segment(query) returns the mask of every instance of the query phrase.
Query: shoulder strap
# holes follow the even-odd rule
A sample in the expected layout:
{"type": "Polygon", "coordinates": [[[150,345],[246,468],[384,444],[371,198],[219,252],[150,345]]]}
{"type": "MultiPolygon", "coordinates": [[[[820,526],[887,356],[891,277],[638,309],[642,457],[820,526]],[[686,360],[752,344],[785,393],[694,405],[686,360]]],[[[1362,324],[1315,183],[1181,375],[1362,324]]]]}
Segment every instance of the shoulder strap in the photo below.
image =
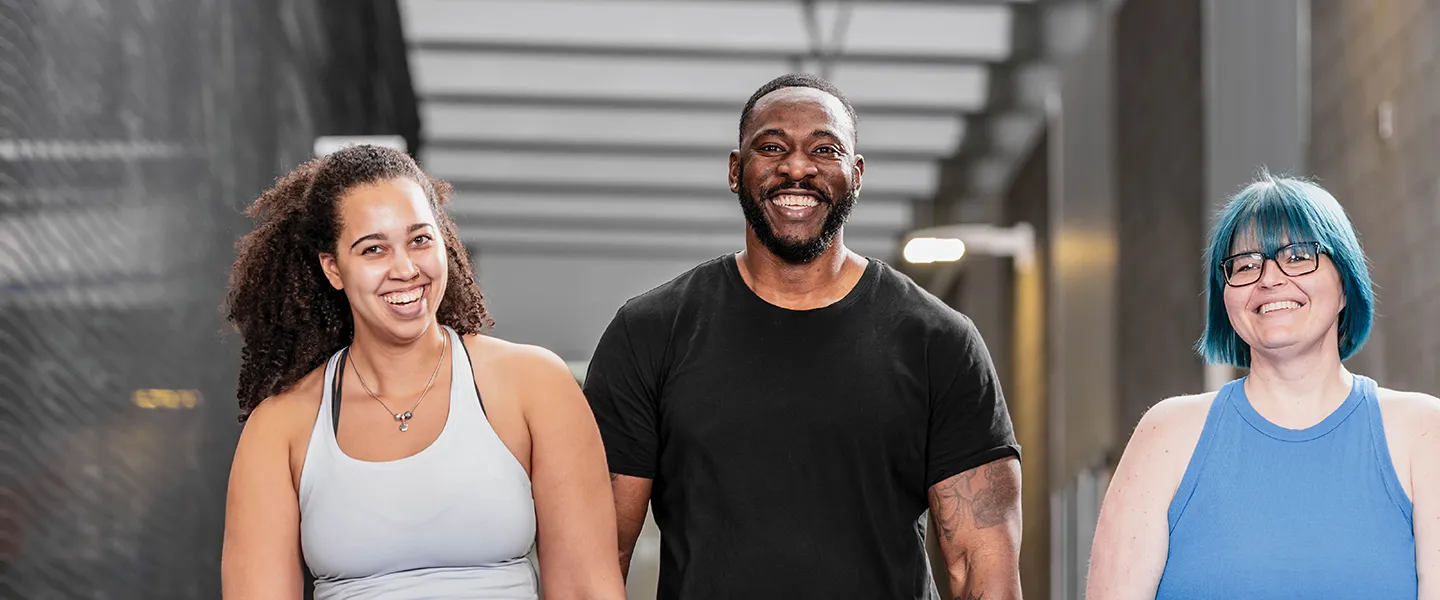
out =
{"type": "MultiPolygon", "coordinates": [[[[470,360],[470,355],[467,347],[464,342],[463,337],[456,333],[455,338],[456,344],[463,350],[466,369],[471,375],[472,385],[475,390],[477,400],[483,413],[488,417],[488,413],[486,413],[483,400],[478,389],[478,383],[475,378],[473,366],[470,360]]],[[[452,377],[459,375],[452,368],[452,377]]]]}
{"type": "Polygon", "coordinates": [[[331,410],[332,414],[332,426],[336,436],[338,437],[338,426],[340,418],[340,410],[343,375],[347,360],[349,349],[347,348],[342,351],[337,363],[334,380],[332,384],[331,410]]]}

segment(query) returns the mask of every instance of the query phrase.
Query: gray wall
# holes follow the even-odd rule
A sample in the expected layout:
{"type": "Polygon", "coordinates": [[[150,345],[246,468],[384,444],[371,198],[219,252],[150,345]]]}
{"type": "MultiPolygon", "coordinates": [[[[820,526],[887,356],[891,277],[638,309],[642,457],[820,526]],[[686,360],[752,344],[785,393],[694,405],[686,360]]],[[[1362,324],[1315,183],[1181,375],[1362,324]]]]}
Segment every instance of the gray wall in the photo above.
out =
{"type": "Polygon", "coordinates": [[[1080,598],[1103,485],[1104,458],[1115,438],[1114,419],[1116,400],[1116,304],[1118,233],[1115,217],[1113,95],[1113,26],[1109,7],[1094,5],[1094,35],[1082,50],[1062,64],[1064,73],[1049,125],[1050,206],[1048,211],[1049,267],[1046,287],[1049,348],[1047,397],[1050,410],[1050,477],[1052,500],[1052,598],[1080,598]]]}
{"type": "MultiPolygon", "coordinates": [[[[546,347],[569,361],[588,361],[603,330],[626,300],[663,283],[698,264],[697,259],[622,258],[607,256],[582,258],[540,254],[481,253],[477,254],[475,263],[480,282],[496,324],[493,334],[504,339],[546,347]]],[[[736,242],[738,250],[743,244],[739,204],[735,208],[737,223],[736,242]]]]}
{"type": "Polygon", "coordinates": [[[1119,253],[1118,257],[1117,382],[1116,442],[1111,449],[1111,462],[1117,460],[1125,440],[1146,409],[1165,397],[1202,391],[1203,362],[1191,347],[1203,330],[1203,284],[1201,262],[1203,229],[1205,143],[1201,35],[1201,0],[1129,0],[1115,16],[1115,155],[1119,253]]]}
{"type": "Polygon", "coordinates": [[[1010,367],[1002,380],[1016,428],[1017,440],[1023,448],[1022,475],[1022,509],[1024,520],[1020,565],[1023,587],[1028,597],[1047,597],[1051,586],[1051,491],[1050,473],[1052,458],[1049,448],[1050,424],[1048,418],[1051,405],[1046,395],[1047,345],[1045,313],[1049,298],[1045,286],[1049,278],[1049,224],[1050,174],[1048,137],[1042,133],[1030,156],[1021,163],[1003,203],[1002,225],[1028,223],[1036,233],[1036,263],[1026,270],[1009,269],[1000,278],[1007,302],[1003,320],[1008,326],[1003,332],[1013,350],[1007,361],[1010,367]]]}
{"type": "Polygon", "coordinates": [[[1312,72],[1309,158],[1312,174],[1335,195],[1353,219],[1371,263],[1378,299],[1376,328],[1368,345],[1348,364],[1353,370],[1378,378],[1384,386],[1440,394],[1440,300],[1440,269],[1436,269],[1437,249],[1434,241],[1440,234],[1440,176],[1434,168],[1440,158],[1440,86],[1440,2],[1429,0],[1399,0],[1379,5],[1323,0],[1316,0],[1311,8],[1312,72]],[[1392,136],[1381,136],[1381,106],[1392,106],[1392,136]]]}

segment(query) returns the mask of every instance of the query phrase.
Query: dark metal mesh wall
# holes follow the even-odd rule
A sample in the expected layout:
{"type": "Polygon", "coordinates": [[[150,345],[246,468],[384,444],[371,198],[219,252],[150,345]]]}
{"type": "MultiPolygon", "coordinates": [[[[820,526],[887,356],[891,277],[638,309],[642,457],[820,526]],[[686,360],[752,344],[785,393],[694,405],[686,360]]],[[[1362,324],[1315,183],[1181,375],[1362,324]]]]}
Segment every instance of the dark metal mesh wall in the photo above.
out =
{"type": "Polygon", "coordinates": [[[234,394],[240,340],[224,333],[220,309],[236,237],[250,226],[239,211],[278,175],[309,155],[315,135],[401,133],[415,146],[418,127],[395,3],[334,0],[116,0],[0,0],[0,598],[51,599],[218,598],[225,483],[238,431],[234,394]]]}

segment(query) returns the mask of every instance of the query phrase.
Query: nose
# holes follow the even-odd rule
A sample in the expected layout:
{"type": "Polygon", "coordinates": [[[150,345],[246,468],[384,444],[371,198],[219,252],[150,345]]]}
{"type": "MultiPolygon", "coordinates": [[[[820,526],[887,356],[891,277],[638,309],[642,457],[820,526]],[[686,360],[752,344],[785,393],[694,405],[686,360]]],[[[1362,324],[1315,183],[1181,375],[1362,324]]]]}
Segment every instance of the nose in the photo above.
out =
{"type": "Polygon", "coordinates": [[[1288,282],[1288,277],[1283,273],[1274,259],[1267,259],[1263,265],[1259,285],[1264,288],[1270,288],[1282,286],[1288,282]]]}
{"type": "Polygon", "coordinates": [[[792,181],[813,178],[818,175],[818,168],[805,151],[798,149],[789,153],[780,163],[778,169],[780,173],[792,181]]]}
{"type": "Polygon", "coordinates": [[[415,279],[419,274],[418,268],[407,252],[394,252],[391,270],[391,274],[392,278],[404,281],[409,281],[415,279]]]}

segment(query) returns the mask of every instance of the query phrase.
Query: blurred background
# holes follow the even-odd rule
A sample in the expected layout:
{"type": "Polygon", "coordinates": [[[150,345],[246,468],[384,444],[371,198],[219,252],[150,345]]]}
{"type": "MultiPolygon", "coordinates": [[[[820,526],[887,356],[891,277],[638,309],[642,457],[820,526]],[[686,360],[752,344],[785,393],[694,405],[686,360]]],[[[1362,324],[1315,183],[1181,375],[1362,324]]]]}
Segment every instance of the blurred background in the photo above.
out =
{"type": "MultiPolygon", "coordinates": [[[[226,474],[239,431],[234,397],[240,340],[223,332],[220,307],[236,238],[250,227],[241,208],[296,163],[360,136],[386,136],[459,190],[453,209],[503,338],[552,348],[580,375],[602,330],[621,303],[704,260],[742,247],[743,219],[724,175],[742,104],[759,85],[784,72],[807,71],[831,78],[858,107],[867,183],[845,237],[853,249],[897,266],[977,323],[997,361],[1025,456],[1023,577],[1027,598],[1081,598],[1091,534],[1109,472],[1142,411],[1164,397],[1216,388],[1237,373],[1205,367],[1190,347],[1203,328],[1201,242],[1215,208],[1261,169],[1316,176],[1351,213],[1373,265],[1380,301],[1377,331],[1349,367],[1396,388],[1440,394],[1440,279],[1433,240],[1440,230],[1440,0],[911,0],[0,0],[0,598],[217,599],[226,474]]],[[[659,538],[651,525],[637,547],[630,598],[653,598],[659,538]]]]}

